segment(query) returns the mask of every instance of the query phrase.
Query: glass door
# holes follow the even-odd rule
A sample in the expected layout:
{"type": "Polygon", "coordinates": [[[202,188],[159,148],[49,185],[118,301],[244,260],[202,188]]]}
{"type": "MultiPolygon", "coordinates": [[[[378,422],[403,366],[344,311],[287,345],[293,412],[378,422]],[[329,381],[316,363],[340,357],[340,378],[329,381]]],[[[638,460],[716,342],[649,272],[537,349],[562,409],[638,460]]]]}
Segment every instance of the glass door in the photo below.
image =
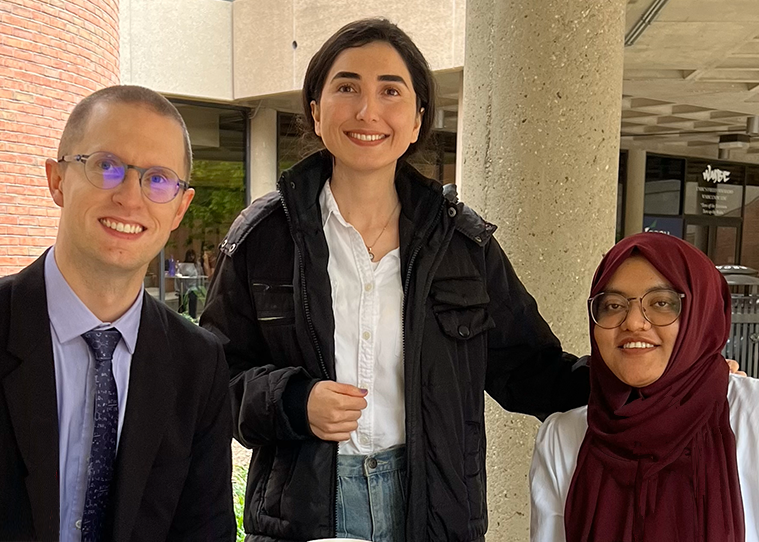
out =
{"type": "Polygon", "coordinates": [[[741,219],[733,218],[715,218],[687,217],[684,238],[702,251],[717,265],[738,264],[740,253],[740,237],[741,219]]]}
{"type": "Polygon", "coordinates": [[[714,243],[712,253],[710,256],[716,265],[735,265],[739,263],[738,254],[738,240],[739,228],[735,226],[714,226],[714,243]]]}

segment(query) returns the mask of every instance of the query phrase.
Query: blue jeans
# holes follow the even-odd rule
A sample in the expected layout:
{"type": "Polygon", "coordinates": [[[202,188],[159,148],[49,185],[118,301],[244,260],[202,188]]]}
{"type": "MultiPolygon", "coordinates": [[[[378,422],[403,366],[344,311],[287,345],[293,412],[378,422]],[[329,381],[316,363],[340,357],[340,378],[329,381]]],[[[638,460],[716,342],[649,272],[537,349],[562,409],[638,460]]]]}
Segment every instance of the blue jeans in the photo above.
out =
{"type": "Polygon", "coordinates": [[[398,446],[370,455],[339,455],[337,465],[338,482],[337,505],[337,537],[365,539],[377,542],[403,542],[405,538],[406,486],[406,465],[405,446],[398,446]]]}

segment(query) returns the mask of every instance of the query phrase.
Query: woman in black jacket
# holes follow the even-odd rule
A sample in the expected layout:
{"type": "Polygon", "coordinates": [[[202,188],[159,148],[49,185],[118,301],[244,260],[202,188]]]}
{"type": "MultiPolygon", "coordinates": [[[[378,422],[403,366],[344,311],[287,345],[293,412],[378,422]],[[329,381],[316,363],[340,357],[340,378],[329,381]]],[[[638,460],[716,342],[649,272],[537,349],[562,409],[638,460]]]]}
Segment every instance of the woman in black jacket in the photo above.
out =
{"type": "Polygon", "coordinates": [[[223,340],[230,369],[236,440],[253,451],[246,493],[245,528],[251,541],[303,540],[340,535],[375,540],[480,541],[487,530],[484,406],[484,390],[508,410],[540,416],[586,403],[589,379],[585,370],[571,371],[576,359],[564,353],[493,236],[495,228],[456,200],[455,192],[420,174],[404,160],[428,139],[434,117],[434,79],[424,58],[406,34],[384,19],[352,22],[333,35],[312,58],[305,76],[303,98],[307,123],[326,147],[282,174],[277,191],[254,202],[235,221],[225,241],[201,323],[223,340]]]}

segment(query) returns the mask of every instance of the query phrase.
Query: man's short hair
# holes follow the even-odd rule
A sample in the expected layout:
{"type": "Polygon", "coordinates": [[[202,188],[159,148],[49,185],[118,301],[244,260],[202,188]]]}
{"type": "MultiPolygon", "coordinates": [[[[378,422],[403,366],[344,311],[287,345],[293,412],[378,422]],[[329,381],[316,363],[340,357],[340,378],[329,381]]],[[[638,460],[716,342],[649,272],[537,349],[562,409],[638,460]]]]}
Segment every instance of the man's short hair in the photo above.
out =
{"type": "Polygon", "coordinates": [[[173,104],[160,94],[145,87],[130,85],[118,85],[101,89],[88,96],[78,103],[71,113],[63,130],[58,149],[58,158],[74,152],[72,148],[83,139],[89,118],[94,107],[99,104],[118,104],[143,105],[158,114],[176,121],[183,131],[184,141],[186,176],[185,180],[189,180],[192,167],[192,152],[189,134],[184,121],[181,115],[173,104]]]}

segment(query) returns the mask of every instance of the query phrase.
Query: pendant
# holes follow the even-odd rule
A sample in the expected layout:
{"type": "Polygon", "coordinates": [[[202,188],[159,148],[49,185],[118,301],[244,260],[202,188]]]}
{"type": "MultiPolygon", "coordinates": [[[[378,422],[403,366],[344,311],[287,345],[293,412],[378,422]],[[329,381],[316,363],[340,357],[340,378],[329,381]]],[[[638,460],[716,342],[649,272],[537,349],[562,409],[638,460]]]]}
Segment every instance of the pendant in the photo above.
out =
{"type": "Polygon", "coordinates": [[[368,247],[367,249],[370,256],[370,260],[373,261],[374,261],[375,256],[373,252],[371,247],[368,247]]]}

